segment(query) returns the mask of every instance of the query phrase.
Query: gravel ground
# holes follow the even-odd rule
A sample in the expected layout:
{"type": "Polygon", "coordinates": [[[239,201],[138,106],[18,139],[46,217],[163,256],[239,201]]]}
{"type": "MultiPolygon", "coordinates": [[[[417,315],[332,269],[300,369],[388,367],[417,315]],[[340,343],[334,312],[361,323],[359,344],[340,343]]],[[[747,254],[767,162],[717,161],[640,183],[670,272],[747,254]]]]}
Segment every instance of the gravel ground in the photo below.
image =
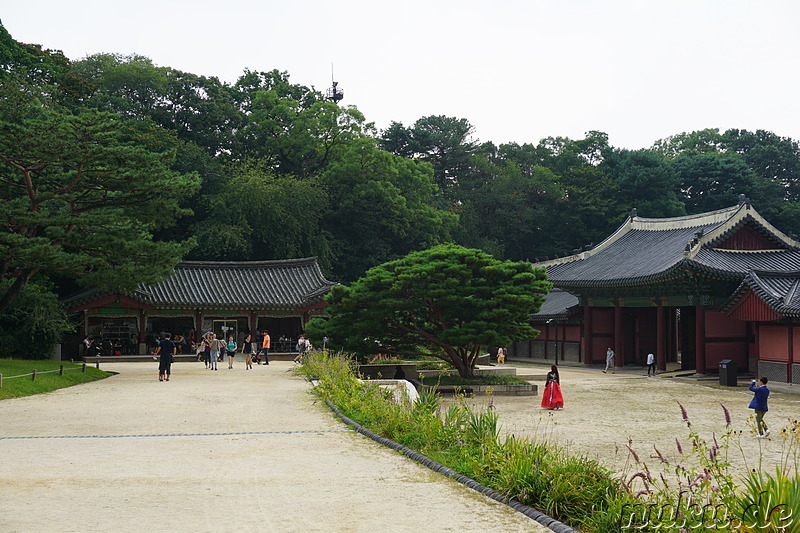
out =
{"type": "MultiPolygon", "coordinates": [[[[712,381],[678,378],[646,377],[646,370],[634,369],[605,374],[594,368],[563,366],[559,368],[566,408],[557,411],[543,410],[539,407],[541,397],[496,397],[491,400],[498,411],[503,434],[549,439],[576,453],[581,453],[598,459],[614,471],[625,471],[630,457],[626,446],[629,442],[642,460],[653,466],[659,463],[654,446],[671,461],[677,457],[676,437],[685,451],[690,449],[687,426],[683,421],[678,401],[684,406],[690,421],[701,437],[709,442],[725,431],[725,417],[721,404],[729,410],[733,429],[744,431],[741,435],[732,439],[728,453],[734,472],[757,468],[772,472],[784,455],[784,442],[779,431],[790,420],[800,416],[800,389],[783,384],[770,384],[769,411],[765,418],[773,435],[768,439],[757,439],[746,422],[753,412],[748,406],[753,394],[742,381],[738,388],[721,388],[712,381]]],[[[518,368],[518,374],[545,374],[550,367],[527,366],[518,368]]],[[[479,408],[485,408],[490,400],[483,396],[466,401],[479,408]]],[[[540,396],[544,381],[538,381],[540,396]]]]}
{"type": "MultiPolygon", "coordinates": [[[[231,371],[224,365],[216,372],[206,370],[198,363],[176,363],[171,382],[158,382],[154,363],[117,363],[104,368],[120,373],[111,378],[38,396],[2,401],[0,428],[0,531],[7,532],[161,532],[294,532],[454,531],[463,532],[521,532],[550,531],[511,509],[435,473],[349,430],[333,417],[328,408],[309,395],[307,383],[288,372],[292,363],[278,362],[246,371],[241,363],[231,371]]],[[[537,413],[528,400],[515,408],[527,410],[526,421],[536,421],[537,413]]],[[[570,403],[569,410],[556,414],[563,419],[577,409],[570,403]]],[[[567,390],[567,401],[576,402],[571,384],[567,390]]]]}

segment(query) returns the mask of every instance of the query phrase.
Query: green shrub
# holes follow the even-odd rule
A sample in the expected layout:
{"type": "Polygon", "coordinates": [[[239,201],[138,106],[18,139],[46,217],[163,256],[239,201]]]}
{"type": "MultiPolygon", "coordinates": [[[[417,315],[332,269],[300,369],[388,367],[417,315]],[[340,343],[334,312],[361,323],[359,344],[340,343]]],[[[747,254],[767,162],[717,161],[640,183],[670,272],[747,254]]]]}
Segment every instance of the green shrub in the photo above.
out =
{"type": "Polygon", "coordinates": [[[322,352],[307,355],[303,366],[297,371],[307,377],[313,376],[321,380],[313,392],[337,405],[347,417],[381,435],[411,448],[456,471],[523,503],[543,510],[552,516],[585,531],[618,531],[620,514],[610,515],[632,499],[612,474],[596,462],[582,456],[573,457],[551,442],[534,442],[513,437],[500,438],[499,418],[492,406],[482,412],[474,412],[462,402],[443,408],[438,394],[425,391],[413,405],[395,403],[388,392],[369,382],[359,383],[353,373],[354,360],[349,356],[322,352]],[[604,527],[613,523],[613,529],[595,529],[599,525],[604,527]]]}
{"type": "MultiPolygon", "coordinates": [[[[61,341],[63,335],[73,329],[57,300],[57,296],[44,285],[30,282],[23,287],[20,294],[0,317],[0,357],[12,357],[20,359],[45,359],[50,358],[55,344],[61,341]]],[[[7,289],[11,281],[3,280],[0,284],[0,292],[7,289]]]]}

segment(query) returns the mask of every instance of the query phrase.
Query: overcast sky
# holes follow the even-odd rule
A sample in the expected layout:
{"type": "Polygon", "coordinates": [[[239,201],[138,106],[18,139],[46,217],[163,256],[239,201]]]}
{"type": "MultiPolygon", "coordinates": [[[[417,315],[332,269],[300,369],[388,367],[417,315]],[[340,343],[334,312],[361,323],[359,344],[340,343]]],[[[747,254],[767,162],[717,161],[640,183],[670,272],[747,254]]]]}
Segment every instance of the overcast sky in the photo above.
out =
{"type": "Polygon", "coordinates": [[[410,0],[389,2],[378,0],[157,0],[0,0],[0,20],[16,40],[62,50],[73,61],[97,52],[145,55],[160,65],[233,82],[245,70],[287,70],[292,82],[324,90],[331,85],[331,68],[346,96],[342,104],[354,105],[382,130],[393,120],[409,126],[425,115],[444,115],[467,119],[475,128],[475,138],[481,141],[535,143],[547,136],[582,138],[588,130],[605,131],[614,147],[647,148],[656,140],[680,132],[708,128],[764,129],[800,140],[798,69],[800,65],[800,2],[796,0],[483,0],[410,0]]]}

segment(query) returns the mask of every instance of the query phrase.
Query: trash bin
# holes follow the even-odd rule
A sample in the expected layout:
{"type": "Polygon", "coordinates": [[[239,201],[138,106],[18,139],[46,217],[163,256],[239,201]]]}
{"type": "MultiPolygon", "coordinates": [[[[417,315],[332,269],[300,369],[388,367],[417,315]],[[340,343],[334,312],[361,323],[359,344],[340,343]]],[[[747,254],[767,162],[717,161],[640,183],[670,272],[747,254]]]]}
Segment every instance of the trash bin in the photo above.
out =
{"type": "Polygon", "coordinates": [[[737,368],[735,362],[729,359],[720,360],[719,367],[719,384],[722,386],[733,387],[737,387],[737,368]]]}

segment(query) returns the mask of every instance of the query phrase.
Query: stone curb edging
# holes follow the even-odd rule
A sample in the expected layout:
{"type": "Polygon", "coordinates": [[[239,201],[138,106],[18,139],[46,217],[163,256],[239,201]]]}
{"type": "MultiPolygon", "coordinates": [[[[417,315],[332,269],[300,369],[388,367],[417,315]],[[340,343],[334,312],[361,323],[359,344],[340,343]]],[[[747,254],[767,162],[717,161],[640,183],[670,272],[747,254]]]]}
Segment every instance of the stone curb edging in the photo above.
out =
{"type": "Polygon", "coordinates": [[[581,533],[529,506],[523,504],[479,483],[472,479],[459,474],[453,470],[405,446],[390,440],[377,434],[346,417],[335,404],[325,399],[325,402],[337,417],[363,435],[383,445],[398,451],[407,457],[421,464],[434,471],[449,477],[462,484],[514,509],[557,533],[581,533]]]}

